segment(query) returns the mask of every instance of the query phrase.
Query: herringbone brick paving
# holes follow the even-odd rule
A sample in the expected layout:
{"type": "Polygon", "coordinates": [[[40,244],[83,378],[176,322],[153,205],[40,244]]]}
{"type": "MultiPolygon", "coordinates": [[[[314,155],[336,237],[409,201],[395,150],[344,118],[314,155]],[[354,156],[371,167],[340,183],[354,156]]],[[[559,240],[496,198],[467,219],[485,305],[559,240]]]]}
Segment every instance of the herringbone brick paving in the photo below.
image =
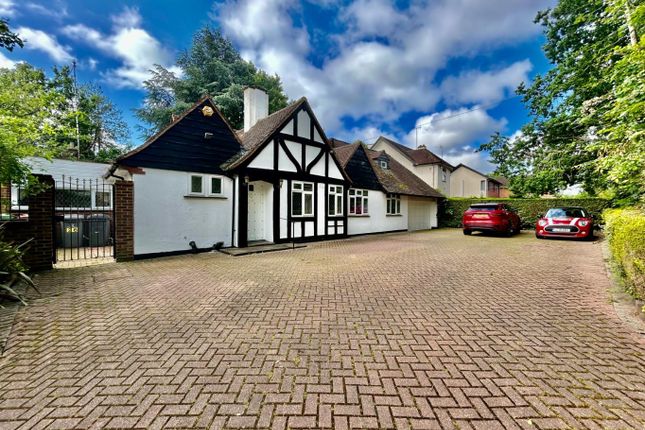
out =
{"type": "Polygon", "coordinates": [[[535,240],[528,232],[514,238],[464,237],[455,229],[318,243],[299,250],[241,257],[205,254],[51,272],[39,278],[45,294],[18,313],[5,353],[0,360],[0,428],[257,428],[538,429],[561,428],[645,428],[645,342],[615,316],[606,291],[609,287],[598,243],[535,240]]]}

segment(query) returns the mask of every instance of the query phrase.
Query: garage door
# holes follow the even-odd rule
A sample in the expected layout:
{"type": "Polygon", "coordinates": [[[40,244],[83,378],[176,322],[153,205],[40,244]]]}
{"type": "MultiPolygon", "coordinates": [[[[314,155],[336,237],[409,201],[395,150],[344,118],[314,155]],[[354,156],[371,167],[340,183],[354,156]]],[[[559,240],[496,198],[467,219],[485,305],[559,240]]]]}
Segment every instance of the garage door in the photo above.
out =
{"type": "Polygon", "coordinates": [[[411,231],[429,229],[437,226],[436,217],[437,206],[435,201],[430,199],[420,199],[410,198],[408,204],[408,230],[411,231]]]}

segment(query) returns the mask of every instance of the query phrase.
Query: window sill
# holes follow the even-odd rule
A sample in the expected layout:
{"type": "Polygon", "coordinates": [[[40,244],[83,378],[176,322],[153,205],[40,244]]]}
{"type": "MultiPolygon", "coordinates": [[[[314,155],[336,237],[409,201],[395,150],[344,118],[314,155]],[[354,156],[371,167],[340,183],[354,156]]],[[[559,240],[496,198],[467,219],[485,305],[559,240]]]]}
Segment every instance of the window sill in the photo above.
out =
{"type": "Polygon", "coordinates": [[[184,198],[191,199],[215,199],[224,200],[228,199],[228,197],[221,195],[214,195],[210,196],[204,195],[184,195],[184,198]]]}
{"type": "Polygon", "coordinates": [[[387,217],[400,217],[404,215],[401,214],[386,214],[387,217]]]}
{"type": "Polygon", "coordinates": [[[365,218],[370,217],[370,214],[349,214],[348,217],[353,218],[365,218]]]}

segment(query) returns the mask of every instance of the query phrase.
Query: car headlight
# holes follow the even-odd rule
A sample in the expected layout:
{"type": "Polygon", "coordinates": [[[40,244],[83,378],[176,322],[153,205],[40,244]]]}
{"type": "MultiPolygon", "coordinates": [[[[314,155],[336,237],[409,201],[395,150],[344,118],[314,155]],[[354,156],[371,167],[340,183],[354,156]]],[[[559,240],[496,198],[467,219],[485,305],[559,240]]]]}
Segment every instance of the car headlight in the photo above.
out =
{"type": "Polygon", "coordinates": [[[547,221],[542,219],[541,218],[538,222],[538,225],[542,226],[542,227],[547,225],[547,221]]]}
{"type": "Polygon", "coordinates": [[[589,222],[585,220],[580,220],[579,222],[578,220],[578,225],[582,227],[588,226],[589,222]]]}

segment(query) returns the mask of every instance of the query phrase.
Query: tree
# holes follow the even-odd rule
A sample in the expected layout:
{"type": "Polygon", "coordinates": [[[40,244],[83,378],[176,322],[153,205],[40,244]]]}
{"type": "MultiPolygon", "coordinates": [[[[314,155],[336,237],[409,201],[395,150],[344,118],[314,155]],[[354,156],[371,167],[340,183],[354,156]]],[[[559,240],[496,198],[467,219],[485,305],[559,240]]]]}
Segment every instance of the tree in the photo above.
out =
{"type": "Polygon", "coordinates": [[[50,158],[65,151],[65,140],[75,132],[71,126],[73,115],[72,111],[59,108],[67,102],[62,93],[51,90],[44,72],[25,63],[19,63],[12,69],[0,69],[0,183],[19,182],[26,181],[30,176],[29,167],[21,160],[29,156],[38,156],[50,158]]]}
{"type": "Polygon", "coordinates": [[[15,46],[24,47],[23,42],[18,35],[12,32],[9,27],[7,19],[0,18],[0,47],[8,50],[12,52],[15,46]]]}
{"type": "Polygon", "coordinates": [[[76,89],[70,66],[65,66],[61,68],[54,67],[54,75],[49,82],[49,86],[52,90],[63,94],[64,104],[59,108],[77,112],[69,118],[72,122],[68,126],[75,128],[78,118],[78,141],[80,145],[80,150],[76,148],[77,144],[77,135],[65,136],[62,142],[69,148],[75,148],[67,155],[71,157],[77,156],[81,159],[91,161],[112,161],[125,152],[128,148],[124,143],[129,137],[129,129],[120,112],[109,99],[107,99],[100,89],[94,85],[88,84],[80,85],[76,89]]]}
{"type": "Polygon", "coordinates": [[[280,79],[276,74],[272,76],[257,68],[250,62],[244,60],[229,40],[224,37],[220,32],[206,26],[194,35],[191,47],[178,57],[177,64],[182,72],[181,77],[158,65],[153,68],[151,78],[144,83],[147,94],[143,107],[136,110],[136,116],[149,126],[142,129],[147,136],[152,134],[170,122],[173,115],[183,111],[204,95],[210,95],[222,113],[234,128],[241,128],[243,123],[243,86],[254,86],[264,89],[269,95],[269,111],[273,112],[286,106],[287,102],[280,79]]]}
{"type": "Polygon", "coordinates": [[[630,25],[636,34],[642,35],[644,5],[640,5],[627,17],[629,0],[606,1],[602,0],[562,0],[554,8],[539,13],[535,21],[543,24],[546,41],[543,50],[554,67],[543,75],[537,75],[530,86],[520,85],[518,91],[528,109],[531,119],[521,130],[521,136],[513,140],[496,135],[479,149],[490,151],[492,160],[499,165],[499,173],[508,175],[512,192],[537,195],[556,192],[572,184],[581,184],[591,194],[608,189],[618,197],[633,200],[638,198],[635,184],[643,179],[635,172],[643,170],[643,152],[633,148],[643,146],[642,131],[642,101],[643,92],[639,92],[638,84],[642,85],[642,44],[630,46],[630,25]],[[617,157],[615,149],[624,148],[626,153],[617,157]],[[626,133],[617,133],[616,120],[622,124],[618,128],[626,133]],[[623,142],[627,135],[631,136],[632,144],[623,142]],[[640,70],[636,63],[640,57],[640,70]],[[630,157],[623,157],[629,151],[630,157]]]}

